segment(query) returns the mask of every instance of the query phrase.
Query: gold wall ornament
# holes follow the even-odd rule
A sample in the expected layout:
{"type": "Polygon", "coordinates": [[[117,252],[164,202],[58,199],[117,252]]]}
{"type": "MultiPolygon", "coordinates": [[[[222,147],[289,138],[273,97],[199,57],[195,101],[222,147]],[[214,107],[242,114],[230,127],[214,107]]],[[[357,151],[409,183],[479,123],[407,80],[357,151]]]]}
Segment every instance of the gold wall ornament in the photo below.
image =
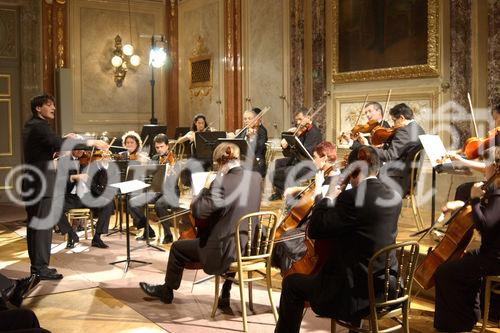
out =
{"type": "Polygon", "coordinates": [[[189,59],[189,63],[190,93],[191,97],[202,97],[211,96],[213,81],[213,64],[212,55],[206,46],[202,37],[198,36],[195,46],[192,51],[192,55],[189,59]]]}
{"type": "MultiPolygon", "coordinates": [[[[380,68],[344,71],[340,70],[341,56],[340,34],[339,19],[339,12],[340,0],[332,0],[333,23],[332,34],[335,38],[332,38],[332,57],[333,61],[332,72],[332,82],[337,83],[366,81],[396,79],[402,79],[439,76],[439,60],[440,56],[439,51],[439,0],[419,0],[426,2],[427,12],[427,38],[426,45],[421,46],[426,48],[426,62],[421,64],[415,64],[404,66],[392,66],[380,68]]],[[[370,42],[360,41],[360,45],[366,45],[370,42]]],[[[401,4],[408,4],[411,2],[401,2],[401,4]]],[[[412,52],[412,48],[408,48],[408,52],[412,52]]],[[[362,36],[362,32],[358,33],[362,36]]]]}

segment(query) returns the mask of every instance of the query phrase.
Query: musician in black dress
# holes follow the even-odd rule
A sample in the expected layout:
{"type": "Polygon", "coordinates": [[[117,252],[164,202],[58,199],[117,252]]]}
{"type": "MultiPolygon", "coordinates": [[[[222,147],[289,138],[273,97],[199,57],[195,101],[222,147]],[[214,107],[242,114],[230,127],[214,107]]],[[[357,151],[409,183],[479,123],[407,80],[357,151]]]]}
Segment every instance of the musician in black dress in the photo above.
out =
{"type": "MultiPolygon", "coordinates": [[[[52,200],[48,197],[53,190],[47,188],[46,193],[42,193],[44,180],[56,178],[50,176],[49,162],[53,159],[55,153],[60,150],[64,140],[54,132],[48,121],[54,119],[55,113],[55,101],[52,96],[45,94],[32,97],[31,104],[32,118],[25,123],[23,131],[23,141],[24,161],[25,165],[39,171],[44,178],[40,178],[35,172],[26,169],[23,181],[23,198],[26,202],[27,220],[27,239],[28,251],[31,263],[31,273],[38,274],[41,279],[60,279],[64,277],[54,269],[48,267],[50,259],[50,248],[52,237],[52,228],[57,219],[50,225],[44,226],[34,225],[32,220],[37,217],[42,219],[48,215],[52,200]],[[37,197],[45,197],[45,201],[36,200],[37,197]],[[42,201],[49,205],[41,204],[42,201]]],[[[68,148],[78,144],[85,144],[91,146],[95,146],[99,149],[107,150],[109,145],[99,140],[77,140],[75,134],[71,133],[66,136],[68,148]]],[[[47,183],[48,186],[54,186],[54,184],[47,183]]]]}
{"type": "MultiPolygon", "coordinates": [[[[438,267],[435,276],[436,297],[434,327],[440,331],[453,332],[471,331],[481,316],[481,310],[479,298],[482,278],[489,275],[500,275],[500,176],[499,172],[500,162],[500,147],[494,147],[485,152],[486,167],[485,172],[486,180],[497,175],[491,187],[485,190],[481,189],[482,183],[478,183],[473,186],[470,192],[473,224],[481,235],[481,248],[467,252],[461,259],[447,261],[438,267]]],[[[448,204],[443,210],[448,210],[448,204]]]]}
{"type": "MultiPolygon", "coordinates": [[[[369,311],[368,289],[367,285],[368,263],[372,255],[378,250],[395,242],[397,231],[397,224],[402,203],[401,197],[380,181],[377,177],[381,162],[375,150],[368,146],[359,148],[355,159],[367,167],[351,174],[351,189],[341,191],[336,184],[330,185],[327,195],[313,207],[308,230],[308,234],[311,239],[327,241],[331,248],[329,252],[321,255],[326,255],[326,262],[317,275],[291,274],[283,280],[279,311],[279,318],[275,332],[299,332],[305,301],[309,302],[313,311],[318,315],[337,318],[357,325],[369,311]],[[359,201],[360,194],[364,199],[359,201]]],[[[385,263],[381,262],[375,268],[375,272],[382,272],[380,276],[376,275],[375,280],[384,281],[383,267],[385,263]]],[[[395,271],[397,266],[397,261],[394,256],[391,260],[395,271]]],[[[382,285],[376,294],[382,294],[384,289],[382,285]]]]}

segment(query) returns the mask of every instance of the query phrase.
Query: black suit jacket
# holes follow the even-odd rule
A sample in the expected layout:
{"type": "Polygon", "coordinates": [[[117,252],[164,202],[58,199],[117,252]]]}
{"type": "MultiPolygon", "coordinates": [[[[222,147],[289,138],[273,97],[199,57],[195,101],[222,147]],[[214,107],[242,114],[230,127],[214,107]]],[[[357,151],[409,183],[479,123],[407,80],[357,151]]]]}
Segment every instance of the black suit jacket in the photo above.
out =
{"type": "MultiPolygon", "coordinates": [[[[380,171],[381,178],[384,182],[384,177],[389,177],[399,185],[404,196],[408,193],[410,186],[410,179],[413,159],[416,153],[423,148],[418,136],[426,133],[422,127],[414,121],[413,121],[401,128],[397,129],[395,134],[391,139],[386,142],[382,148],[375,148],[384,164],[380,171]]],[[[353,144],[352,149],[355,149],[361,145],[356,140],[353,144]]]]}
{"type": "MultiPolygon", "coordinates": [[[[259,126],[257,129],[256,139],[255,137],[252,141],[248,141],[250,148],[254,151],[254,158],[265,159],[266,151],[267,150],[266,143],[268,139],[267,135],[267,131],[263,126],[259,126]]],[[[247,129],[245,129],[239,134],[237,138],[246,138],[247,129]]]]}
{"type": "Polygon", "coordinates": [[[478,198],[472,199],[471,204],[474,223],[481,235],[481,241],[480,254],[492,259],[500,262],[500,188],[492,191],[487,192],[482,200],[478,198]]]}
{"type": "MultiPolygon", "coordinates": [[[[333,206],[329,198],[324,198],[313,208],[308,233],[311,239],[329,239],[331,246],[331,251],[325,264],[315,279],[315,293],[311,298],[311,305],[315,313],[326,316],[332,316],[339,319],[350,320],[364,316],[368,308],[368,293],[367,284],[368,262],[372,255],[380,249],[395,242],[397,231],[397,223],[402,203],[401,197],[375,177],[361,183],[358,187],[347,190],[340,194],[333,206]],[[366,196],[357,206],[357,196],[361,192],[366,196]],[[382,201],[392,200],[390,205],[383,206],[382,201]]],[[[384,262],[379,262],[376,270],[383,270],[384,262]]],[[[396,259],[393,257],[393,266],[396,270],[396,259]]]]}
{"type": "MultiPolygon", "coordinates": [[[[232,262],[236,261],[234,234],[236,224],[243,215],[260,211],[262,188],[261,176],[256,172],[244,170],[240,167],[231,168],[228,173],[222,176],[218,174],[209,189],[204,189],[193,200],[191,206],[192,214],[195,219],[207,219],[210,230],[208,234],[200,237],[199,257],[204,271],[208,274],[222,274],[226,272],[232,262]]],[[[242,236],[242,247],[246,242],[246,237],[242,236]]],[[[246,225],[240,229],[247,230],[246,225]]]]}

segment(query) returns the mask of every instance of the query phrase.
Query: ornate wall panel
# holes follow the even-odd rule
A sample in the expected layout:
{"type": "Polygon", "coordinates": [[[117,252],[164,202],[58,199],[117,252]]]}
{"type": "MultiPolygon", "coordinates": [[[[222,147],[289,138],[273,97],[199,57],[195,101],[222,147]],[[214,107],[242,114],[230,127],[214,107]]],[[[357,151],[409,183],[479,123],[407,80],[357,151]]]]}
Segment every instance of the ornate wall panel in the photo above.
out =
{"type": "Polygon", "coordinates": [[[243,7],[243,30],[244,88],[244,110],[254,107],[270,106],[271,110],[264,116],[263,120],[268,132],[269,137],[279,137],[283,129],[289,127],[289,119],[288,102],[282,98],[288,95],[288,81],[289,69],[284,67],[288,62],[288,36],[284,32],[287,21],[288,9],[286,1],[246,0],[243,7]]]}
{"type": "Polygon", "coordinates": [[[500,102],[500,0],[489,1],[488,20],[489,26],[488,43],[489,47],[488,58],[488,93],[487,91],[489,101],[488,105],[492,105],[500,102]]]}
{"type": "Polygon", "coordinates": [[[194,115],[200,113],[206,115],[209,123],[214,122],[212,126],[219,129],[226,129],[222,110],[224,97],[223,86],[221,82],[224,61],[223,18],[224,2],[220,0],[206,0],[202,1],[189,0],[179,3],[179,43],[178,47],[179,61],[179,126],[190,126],[194,115]],[[202,38],[206,52],[212,55],[213,76],[211,89],[190,90],[189,60],[196,53],[198,37],[202,38]]]}
{"type": "Polygon", "coordinates": [[[471,14],[471,4],[470,0],[451,0],[450,16],[451,20],[450,24],[451,28],[451,40],[450,51],[451,49],[450,70],[451,100],[465,108],[465,110],[461,108],[457,109],[456,113],[452,115],[452,125],[455,130],[452,134],[451,143],[456,148],[470,136],[470,120],[465,120],[466,114],[457,110],[463,110],[470,114],[467,98],[467,93],[471,91],[471,24],[470,20],[471,14]]]}
{"type": "MultiPolygon", "coordinates": [[[[120,1],[105,2],[89,0],[70,1],[71,7],[70,18],[72,22],[71,35],[72,64],[74,79],[73,95],[74,103],[74,125],[76,131],[84,131],[99,132],[103,131],[120,132],[130,129],[139,130],[143,124],[148,123],[151,115],[151,92],[150,83],[152,67],[148,66],[149,53],[152,34],[162,34],[164,30],[164,22],[165,8],[162,3],[143,1],[133,1],[131,8],[131,27],[129,27],[128,7],[126,2],[120,1]],[[117,87],[114,82],[113,68],[110,61],[114,47],[114,39],[117,34],[121,36],[124,43],[131,41],[135,51],[141,58],[141,64],[137,67],[129,66],[127,74],[122,87],[117,87]]],[[[155,114],[160,124],[165,123],[165,87],[164,72],[166,68],[154,69],[155,85],[155,114]]]]}
{"type": "Polygon", "coordinates": [[[4,60],[7,59],[15,59],[19,56],[18,33],[18,27],[17,14],[16,10],[12,9],[4,8],[0,8],[0,59],[4,60]]]}

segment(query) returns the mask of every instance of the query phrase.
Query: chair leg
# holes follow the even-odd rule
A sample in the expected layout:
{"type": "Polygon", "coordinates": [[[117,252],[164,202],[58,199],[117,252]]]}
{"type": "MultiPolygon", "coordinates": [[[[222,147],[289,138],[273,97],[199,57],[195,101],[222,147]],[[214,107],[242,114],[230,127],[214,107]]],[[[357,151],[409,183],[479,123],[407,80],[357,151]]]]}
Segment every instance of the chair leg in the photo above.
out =
{"type": "Polygon", "coordinates": [[[94,227],[93,214],[91,209],[90,214],[90,218],[91,232],[91,236],[94,237],[95,235],[95,229],[94,227]]]}
{"type": "MultiPolygon", "coordinates": [[[[253,286],[252,281],[249,281],[248,284],[249,303],[249,309],[252,311],[254,311],[253,306],[253,286]]],[[[248,278],[251,279],[252,277],[252,272],[248,272],[248,278]]]]}
{"type": "Polygon", "coordinates": [[[481,333],[485,333],[488,322],[489,312],[491,293],[491,280],[487,278],[486,277],[485,294],[484,303],[483,318],[483,322],[482,326],[481,333]]]}
{"type": "Polygon", "coordinates": [[[222,278],[218,275],[216,275],[215,278],[215,296],[212,310],[211,317],[212,318],[214,318],[217,310],[218,305],[219,291],[220,279],[222,278]]]}
{"type": "Polygon", "coordinates": [[[191,293],[193,293],[194,286],[195,284],[198,271],[198,268],[197,270],[196,268],[195,273],[193,280],[191,289],[191,293]]]}
{"type": "Polygon", "coordinates": [[[242,316],[243,324],[243,328],[244,332],[248,332],[247,315],[246,309],[246,305],[244,289],[244,281],[243,272],[239,271],[238,276],[239,274],[239,284],[241,303],[242,316]]]}
{"type": "Polygon", "coordinates": [[[403,332],[405,333],[409,333],[409,309],[410,307],[409,300],[403,304],[402,308],[403,314],[402,312],[403,317],[402,320],[403,332]]]}
{"type": "Polygon", "coordinates": [[[331,333],[336,333],[336,323],[335,319],[331,319],[331,333]]]}
{"type": "Polygon", "coordinates": [[[274,305],[273,299],[272,296],[272,290],[271,271],[269,264],[268,267],[266,270],[266,281],[268,293],[269,298],[273,314],[275,320],[277,323],[278,318],[278,314],[275,306],[274,305]]]}

